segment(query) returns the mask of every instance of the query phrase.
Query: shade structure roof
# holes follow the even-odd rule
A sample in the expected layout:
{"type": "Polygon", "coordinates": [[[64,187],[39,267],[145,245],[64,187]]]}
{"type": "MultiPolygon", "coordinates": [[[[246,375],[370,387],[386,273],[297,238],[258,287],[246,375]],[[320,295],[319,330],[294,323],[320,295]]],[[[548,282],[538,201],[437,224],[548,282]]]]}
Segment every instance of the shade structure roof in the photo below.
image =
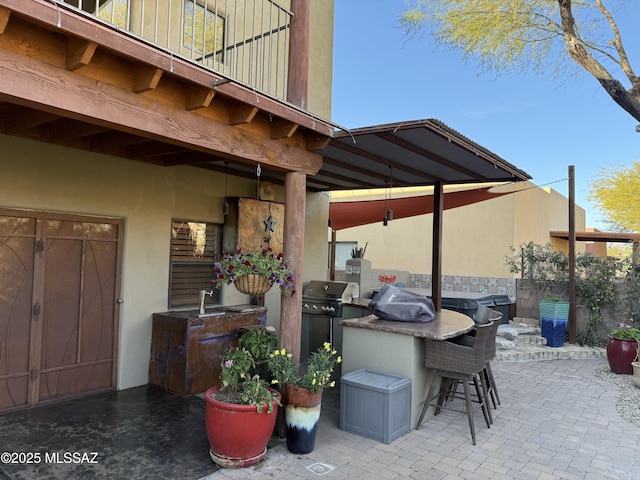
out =
{"type": "Polygon", "coordinates": [[[529,175],[495,154],[460,134],[435,118],[379,125],[337,132],[324,149],[317,150],[323,157],[323,166],[317,175],[308,177],[307,184],[310,190],[353,190],[358,189],[433,185],[437,183],[448,184],[462,184],[522,181],[532,179],[529,175]]]}
{"type": "MultiPolygon", "coordinates": [[[[595,232],[575,232],[577,242],[578,241],[609,242],[614,243],[618,242],[623,243],[640,243],[640,234],[627,232],[602,232],[599,231],[595,232]]],[[[549,236],[556,238],[569,239],[569,231],[551,231],[549,236]]]]}
{"type": "MultiPolygon", "coordinates": [[[[393,210],[393,219],[397,219],[433,213],[434,209],[434,202],[433,195],[419,195],[410,197],[373,200],[345,201],[331,202],[329,215],[332,229],[337,230],[363,225],[382,222],[387,210],[393,210]]],[[[444,193],[443,210],[464,206],[505,195],[513,192],[490,192],[491,186],[490,187],[444,193]]]]}

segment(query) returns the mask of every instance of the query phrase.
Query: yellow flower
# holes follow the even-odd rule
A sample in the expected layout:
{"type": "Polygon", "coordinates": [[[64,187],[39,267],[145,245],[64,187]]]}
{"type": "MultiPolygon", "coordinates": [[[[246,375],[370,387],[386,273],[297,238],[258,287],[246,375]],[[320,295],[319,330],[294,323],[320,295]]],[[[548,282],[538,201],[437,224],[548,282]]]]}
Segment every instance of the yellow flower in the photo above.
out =
{"type": "Polygon", "coordinates": [[[283,355],[286,355],[286,349],[282,348],[284,349],[281,349],[280,353],[283,355]]]}
{"type": "Polygon", "coordinates": [[[334,351],[331,351],[332,356],[333,355],[337,354],[337,350],[332,350],[334,351]]]}
{"type": "Polygon", "coordinates": [[[314,378],[312,382],[312,385],[316,385],[316,379],[314,378]]]}
{"type": "Polygon", "coordinates": [[[330,343],[325,341],[323,345],[325,350],[330,351],[331,347],[330,343]]]}
{"type": "Polygon", "coordinates": [[[288,356],[286,357],[291,358],[292,356],[292,354],[290,353],[286,355],[288,356]]]}
{"type": "Polygon", "coordinates": [[[331,389],[332,388],[335,387],[335,381],[332,381],[330,384],[331,389]]]}
{"type": "Polygon", "coordinates": [[[277,350],[275,350],[273,354],[270,355],[271,359],[272,358],[275,356],[280,354],[281,353],[277,350]]]}
{"type": "Polygon", "coordinates": [[[273,384],[275,384],[279,383],[278,380],[274,379],[270,382],[273,384]]]}
{"type": "Polygon", "coordinates": [[[342,361],[342,360],[341,356],[338,356],[337,361],[337,363],[341,363],[342,361]]]}

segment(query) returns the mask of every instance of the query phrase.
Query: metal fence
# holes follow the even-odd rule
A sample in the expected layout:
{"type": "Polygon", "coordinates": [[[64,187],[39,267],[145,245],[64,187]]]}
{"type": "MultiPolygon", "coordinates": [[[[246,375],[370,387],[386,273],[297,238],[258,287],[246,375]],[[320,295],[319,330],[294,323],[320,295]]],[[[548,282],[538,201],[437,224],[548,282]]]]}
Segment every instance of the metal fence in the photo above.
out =
{"type": "Polygon", "coordinates": [[[271,0],[58,0],[56,3],[90,16],[94,19],[199,65],[251,88],[281,100],[286,99],[291,12],[271,0]]]}

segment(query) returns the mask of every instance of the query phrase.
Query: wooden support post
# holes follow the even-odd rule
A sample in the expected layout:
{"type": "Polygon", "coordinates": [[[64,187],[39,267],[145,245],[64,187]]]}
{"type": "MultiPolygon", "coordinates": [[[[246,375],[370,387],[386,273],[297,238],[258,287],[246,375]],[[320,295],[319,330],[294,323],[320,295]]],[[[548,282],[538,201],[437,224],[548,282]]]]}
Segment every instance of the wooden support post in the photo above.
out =
{"type": "Polygon", "coordinates": [[[306,110],[307,106],[308,86],[309,56],[309,26],[310,0],[291,0],[290,8],[293,15],[290,27],[289,59],[288,66],[288,75],[287,98],[289,102],[306,110]]]}
{"type": "Polygon", "coordinates": [[[296,292],[292,297],[282,297],[281,302],[280,335],[280,345],[300,360],[302,307],[302,281],[304,238],[306,198],[306,174],[299,172],[290,172],[285,175],[285,212],[283,245],[285,262],[295,274],[296,292]]]}

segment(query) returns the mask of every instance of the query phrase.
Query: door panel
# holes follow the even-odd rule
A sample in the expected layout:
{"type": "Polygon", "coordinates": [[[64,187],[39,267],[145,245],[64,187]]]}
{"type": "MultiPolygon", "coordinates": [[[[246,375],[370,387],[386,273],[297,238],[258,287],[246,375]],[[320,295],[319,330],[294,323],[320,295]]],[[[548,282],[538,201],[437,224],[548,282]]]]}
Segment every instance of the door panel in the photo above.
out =
{"type": "Polygon", "coordinates": [[[0,348],[0,411],[33,405],[42,402],[115,388],[117,348],[118,306],[122,226],[121,221],[34,212],[29,226],[0,212],[0,348]],[[38,225],[43,225],[43,233],[38,233],[38,225]]]}
{"type": "Polygon", "coordinates": [[[29,403],[29,374],[30,370],[32,307],[34,287],[34,262],[37,227],[36,219],[19,216],[0,215],[0,411],[25,406],[29,403]]]}

